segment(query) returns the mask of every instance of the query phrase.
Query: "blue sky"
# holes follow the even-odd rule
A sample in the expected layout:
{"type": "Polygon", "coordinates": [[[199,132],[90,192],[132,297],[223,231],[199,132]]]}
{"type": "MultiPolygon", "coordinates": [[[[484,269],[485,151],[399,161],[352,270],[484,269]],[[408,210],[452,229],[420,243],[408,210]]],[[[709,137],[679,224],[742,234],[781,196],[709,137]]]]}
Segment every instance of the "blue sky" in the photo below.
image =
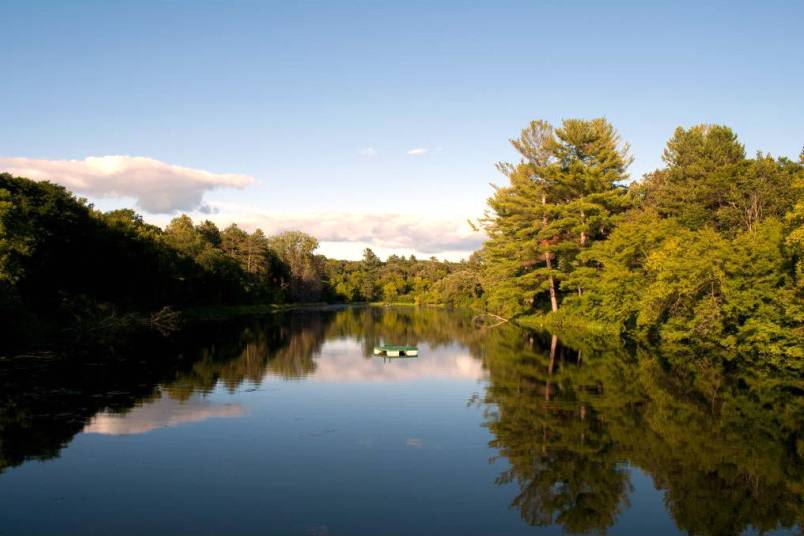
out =
{"type": "Polygon", "coordinates": [[[173,208],[225,224],[234,220],[273,231],[296,226],[323,238],[322,253],[355,258],[367,244],[382,254],[393,252],[460,257],[479,243],[463,222],[481,215],[492,182],[501,180],[493,163],[516,158],[507,141],[532,119],[606,116],[630,144],[636,160],[631,169],[633,179],[660,165],[661,150],[675,127],[705,122],[727,124],[736,130],[748,150],[796,157],[804,144],[804,2],[335,2],[57,2],[4,0],[0,5],[4,34],[0,55],[0,166],[63,182],[103,207],[136,206],[151,222],[166,223],[173,208]],[[147,157],[139,160],[99,160],[102,170],[79,161],[110,155],[147,157]]]}

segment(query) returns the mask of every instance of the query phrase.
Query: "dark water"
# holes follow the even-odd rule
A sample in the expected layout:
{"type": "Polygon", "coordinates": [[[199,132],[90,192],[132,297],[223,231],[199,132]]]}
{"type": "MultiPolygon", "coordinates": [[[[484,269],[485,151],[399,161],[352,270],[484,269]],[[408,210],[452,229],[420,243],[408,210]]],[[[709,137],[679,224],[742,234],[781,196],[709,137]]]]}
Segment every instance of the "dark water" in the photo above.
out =
{"type": "Polygon", "coordinates": [[[45,359],[4,361],[0,375],[0,535],[116,534],[270,535],[515,534],[606,533],[613,534],[796,534],[803,513],[801,398],[790,387],[725,376],[703,359],[691,369],[642,351],[629,352],[612,342],[535,334],[504,325],[482,330],[466,315],[447,311],[375,308],[290,314],[187,332],[173,341],[131,343],[126,360],[101,355],[68,363],[45,359]],[[374,343],[418,343],[420,357],[390,360],[370,355],[374,343]]]}

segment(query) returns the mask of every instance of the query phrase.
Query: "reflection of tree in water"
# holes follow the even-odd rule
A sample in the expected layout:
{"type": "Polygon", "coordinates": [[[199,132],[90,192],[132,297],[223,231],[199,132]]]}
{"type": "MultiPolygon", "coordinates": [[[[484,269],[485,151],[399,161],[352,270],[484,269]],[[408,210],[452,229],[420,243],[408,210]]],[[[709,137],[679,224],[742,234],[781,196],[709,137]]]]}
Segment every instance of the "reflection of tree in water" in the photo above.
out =
{"type": "Polygon", "coordinates": [[[471,329],[470,316],[460,313],[451,313],[434,309],[390,308],[366,307],[323,312],[301,311],[266,317],[227,329],[219,328],[214,337],[214,343],[199,349],[197,358],[190,369],[178,373],[164,388],[172,396],[183,399],[198,391],[208,392],[220,383],[232,392],[246,380],[258,385],[268,373],[287,379],[302,378],[315,372],[317,358],[325,341],[348,338],[360,341],[364,356],[371,357],[373,348],[380,340],[415,343],[425,342],[432,346],[445,345],[462,340],[466,343],[481,340],[483,334],[471,329]]]}
{"type": "Polygon", "coordinates": [[[447,311],[435,308],[387,307],[369,307],[367,308],[352,308],[344,310],[335,315],[327,330],[326,339],[351,338],[359,340],[363,348],[363,355],[370,358],[374,346],[382,341],[389,344],[418,344],[425,343],[432,347],[446,346],[457,342],[469,346],[469,341],[479,340],[483,334],[472,328],[471,321],[472,315],[465,311],[447,311]]]}
{"type": "Polygon", "coordinates": [[[181,371],[163,388],[173,397],[184,399],[196,392],[209,392],[219,384],[223,385],[232,393],[246,380],[259,386],[266,374],[271,373],[287,379],[300,378],[312,373],[316,367],[314,359],[323,345],[326,327],[331,319],[331,314],[306,312],[270,316],[244,324],[239,323],[222,330],[213,338],[215,342],[199,349],[198,356],[189,370],[181,371]]]}
{"type": "Polygon", "coordinates": [[[589,339],[571,340],[572,350],[555,339],[529,339],[516,330],[498,330],[487,340],[484,362],[490,373],[487,425],[496,438],[491,442],[511,465],[499,478],[498,483],[516,483],[520,491],[513,503],[527,522],[536,525],[558,523],[568,532],[604,532],[613,525],[628,497],[629,483],[622,463],[638,466],[653,476],[656,486],[665,490],[665,502],[679,528],[689,533],[709,535],[739,534],[751,526],[760,531],[792,526],[802,518],[802,442],[800,438],[801,404],[796,391],[776,378],[759,384],[738,374],[712,371],[714,360],[687,359],[688,367],[671,366],[654,353],[633,355],[589,339]]]}
{"type": "Polygon", "coordinates": [[[269,370],[286,377],[300,377],[314,370],[313,356],[320,348],[328,315],[276,316],[244,324],[208,325],[182,333],[173,340],[127,340],[128,351],[125,357],[111,358],[105,355],[47,359],[21,359],[0,361],[0,471],[30,459],[47,459],[57,456],[62,448],[99,412],[124,413],[134,407],[164,395],[179,400],[186,400],[196,392],[207,393],[220,383],[232,391],[245,381],[259,383],[269,370]]]}
{"type": "Polygon", "coordinates": [[[19,359],[0,361],[0,473],[7,467],[17,465],[29,459],[43,460],[57,456],[62,448],[100,411],[123,412],[135,405],[159,397],[158,383],[171,376],[175,368],[181,364],[171,347],[160,351],[150,345],[151,341],[139,340],[130,343],[131,358],[119,359],[101,356],[100,360],[85,358],[71,360],[64,358],[40,359],[19,359]]]}
{"type": "Polygon", "coordinates": [[[667,490],[665,502],[680,528],[692,534],[738,534],[750,525],[763,532],[782,526],[788,527],[804,519],[804,466],[802,459],[804,448],[801,437],[802,407],[800,395],[779,377],[764,385],[743,374],[723,377],[719,395],[713,399],[711,393],[709,363],[702,363],[684,371],[681,367],[663,368],[657,360],[644,355],[640,363],[640,377],[647,400],[643,412],[644,431],[638,439],[624,433],[618,440],[632,447],[631,460],[652,474],[657,485],[667,490]]]}
{"type": "Polygon", "coordinates": [[[500,484],[515,482],[521,490],[511,505],[519,510],[524,520],[533,525],[559,524],[571,533],[602,532],[614,523],[627,499],[630,488],[626,471],[622,468],[615,446],[605,426],[599,420],[589,401],[600,391],[597,382],[578,373],[578,352],[557,344],[557,339],[548,340],[545,348],[540,347],[540,340],[526,339],[521,331],[506,328],[496,331],[489,340],[486,363],[490,371],[490,382],[485,400],[494,407],[487,425],[495,438],[491,444],[508,460],[510,468],[497,478],[500,484]]]}
{"type": "Polygon", "coordinates": [[[530,334],[506,324],[486,331],[472,328],[471,315],[434,309],[357,308],[338,311],[287,313],[244,322],[201,326],[168,341],[132,341],[129,359],[97,359],[0,362],[0,470],[33,459],[53,458],[100,411],[124,412],[136,405],[163,395],[184,401],[194,393],[206,393],[220,385],[233,392],[246,381],[258,385],[268,373],[289,379],[313,374],[324,341],[345,338],[359,339],[367,356],[378,341],[426,343],[432,347],[459,343],[484,364],[489,376],[486,394],[486,425],[494,437],[491,444],[510,466],[497,481],[519,488],[513,505],[527,522],[536,525],[559,524],[570,533],[605,532],[625,509],[631,489],[625,464],[642,468],[665,493],[666,506],[681,531],[704,535],[738,534],[750,526],[762,531],[791,526],[804,517],[804,442],[801,438],[802,409],[800,381],[734,370],[727,373],[719,360],[673,353],[668,359],[656,352],[630,352],[605,340],[562,334],[561,340],[530,334]]]}
{"type": "Polygon", "coordinates": [[[287,379],[303,378],[316,370],[315,360],[327,338],[352,337],[363,340],[369,354],[375,340],[383,336],[387,340],[408,340],[447,344],[460,328],[463,316],[446,314],[442,311],[427,311],[420,315],[413,310],[399,311],[375,308],[321,312],[300,312],[272,315],[250,321],[205,325],[188,330],[171,339],[121,341],[120,347],[128,347],[127,356],[111,359],[106,355],[48,360],[18,360],[0,363],[0,471],[29,459],[53,458],[100,411],[123,413],[135,406],[164,395],[179,400],[187,400],[195,393],[209,393],[219,384],[234,392],[245,380],[258,385],[268,373],[287,379]]]}
{"type": "Polygon", "coordinates": [[[314,359],[320,352],[324,342],[327,325],[332,316],[325,318],[320,314],[307,314],[301,326],[295,329],[292,320],[287,329],[285,343],[277,349],[267,364],[267,370],[271,373],[286,379],[298,379],[313,373],[317,369],[314,359]]]}

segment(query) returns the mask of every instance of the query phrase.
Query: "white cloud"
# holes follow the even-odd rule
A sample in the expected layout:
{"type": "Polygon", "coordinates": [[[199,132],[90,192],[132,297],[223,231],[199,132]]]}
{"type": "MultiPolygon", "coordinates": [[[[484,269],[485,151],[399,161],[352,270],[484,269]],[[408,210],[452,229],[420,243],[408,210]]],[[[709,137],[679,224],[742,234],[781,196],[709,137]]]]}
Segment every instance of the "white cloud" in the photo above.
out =
{"type": "Polygon", "coordinates": [[[372,147],[366,147],[360,151],[360,155],[362,156],[369,157],[374,157],[377,153],[376,149],[372,147]]]}
{"type": "Polygon", "coordinates": [[[9,157],[0,157],[0,170],[35,180],[47,180],[64,186],[77,193],[101,198],[114,197],[127,197],[134,198],[138,207],[149,213],[170,213],[182,210],[193,210],[206,207],[202,203],[204,192],[220,188],[242,188],[254,182],[254,178],[246,175],[226,173],[222,174],[170,164],[146,157],[122,156],[100,156],[77,160],[50,160],[9,157]]]}
{"type": "Polygon", "coordinates": [[[414,148],[407,151],[407,155],[418,156],[423,155],[429,152],[428,148],[419,147],[418,148],[414,148]]]}
{"type": "Polygon", "coordinates": [[[435,219],[424,215],[391,213],[355,213],[333,212],[297,213],[265,213],[257,209],[234,204],[212,203],[211,211],[218,211],[212,219],[222,225],[234,222],[248,229],[260,228],[269,235],[289,230],[299,230],[315,236],[320,242],[345,243],[359,243],[386,250],[404,251],[414,251],[418,254],[440,254],[444,252],[462,252],[466,254],[479,248],[484,238],[482,234],[473,230],[465,220],[459,218],[451,219],[435,219]]]}

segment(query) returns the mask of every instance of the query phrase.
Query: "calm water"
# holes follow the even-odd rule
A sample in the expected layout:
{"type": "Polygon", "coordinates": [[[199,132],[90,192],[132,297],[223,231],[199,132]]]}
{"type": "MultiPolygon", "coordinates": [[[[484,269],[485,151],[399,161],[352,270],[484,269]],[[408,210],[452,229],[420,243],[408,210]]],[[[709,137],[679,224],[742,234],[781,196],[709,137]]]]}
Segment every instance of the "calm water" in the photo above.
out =
{"type": "Polygon", "coordinates": [[[689,378],[656,358],[591,341],[527,333],[507,325],[482,330],[466,315],[437,310],[368,309],[296,313],[197,330],[169,342],[141,342],[129,349],[135,358],[110,362],[102,357],[71,363],[17,360],[3,365],[0,401],[0,535],[116,534],[339,535],[447,534],[476,535],[589,533],[632,534],[795,534],[802,514],[802,473],[799,399],[760,400],[749,390],[723,388],[724,379],[690,385],[689,378]],[[379,342],[419,344],[420,357],[394,360],[371,356],[372,347],[379,342]]]}

